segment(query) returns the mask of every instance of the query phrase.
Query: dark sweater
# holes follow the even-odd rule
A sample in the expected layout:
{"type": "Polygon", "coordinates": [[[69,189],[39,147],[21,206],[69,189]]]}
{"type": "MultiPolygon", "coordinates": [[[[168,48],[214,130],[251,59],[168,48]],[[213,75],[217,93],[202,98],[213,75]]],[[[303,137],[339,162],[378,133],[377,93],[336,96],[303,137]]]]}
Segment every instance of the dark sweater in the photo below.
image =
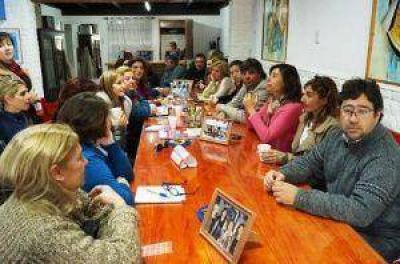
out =
{"type": "Polygon", "coordinates": [[[296,196],[294,206],[298,209],[303,210],[312,214],[330,218],[348,223],[353,227],[380,253],[389,261],[400,255],[400,149],[387,129],[379,123],[371,133],[356,143],[348,143],[341,129],[335,129],[318,145],[306,155],[297,158],[281,168],[281,172],[286,176],[286,181],[293,183],[301,183],[317,175],[326,181],[327,193],[317,190],[300,190],[296,196]]]}
{"type": "Polygon", "coordinates": [[[22,112],[18,113],[12,113],[5,111],[3,110],[5,109],[0,109],[0,136],[3,141],[7,144],[14,136],[16,134],[20,131],[24,129],[28,126],[28,119],[25,114],[25,113],[22,112]]]}

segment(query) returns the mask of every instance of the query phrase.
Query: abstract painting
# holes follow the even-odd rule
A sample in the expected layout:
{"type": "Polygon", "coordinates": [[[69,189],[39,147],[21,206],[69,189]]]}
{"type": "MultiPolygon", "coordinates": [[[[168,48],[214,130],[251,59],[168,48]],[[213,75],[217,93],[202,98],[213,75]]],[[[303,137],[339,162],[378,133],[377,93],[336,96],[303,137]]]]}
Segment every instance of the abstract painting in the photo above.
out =
{"type": "Polygon", "coordinates": [[[375,0],[373,7],[373,15],[369,45],[369,53],[367,67],[367,78],[389,83],[400,84],[400,0],[375,0]]]}
{"type": "Polygon", "coordinates": [[[262,59],[271,61],[284,62],[286,58],[287,43],[288,23],[288,0],[265,0],[264,7],[264,13],[263,36],[262,55],[262,59]]]}

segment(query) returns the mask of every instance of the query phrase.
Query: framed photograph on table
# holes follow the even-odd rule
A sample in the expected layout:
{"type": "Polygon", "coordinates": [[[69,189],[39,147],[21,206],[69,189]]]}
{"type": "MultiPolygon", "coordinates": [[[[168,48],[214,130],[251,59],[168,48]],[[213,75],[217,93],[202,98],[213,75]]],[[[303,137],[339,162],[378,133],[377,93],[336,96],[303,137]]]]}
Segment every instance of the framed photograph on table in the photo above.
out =
{"type": "Polygon", "coordinates": [[[19,29],[3,28],[0,29],[1,32],[5,32],[9,34],[14,48],[14,55],[13,57],[15,61],[19,64],[23,64],[23,60],[21,46],[20,32],[19,29]]]}
{"type": "Polygon", "coordinates": [[[216,189],[208,206],[207,212],[201,226],[200,233],[209,242],[231,263],[236,263],[239,259],[247,240],[251,234],[251,228],[255,218],[255,214],[227,195],[220,190],[216,189]]]}
{"type": "Polygon", "coordinates": [[[202,140],[204,140],[221,144],[229,144],[232,128],[232,121],[230,120],[225,120],[219,119],[212,117],[205,117],[203,120],[201,129],[200,138],[202,140]]]}
{"type": "Polygon", "coordinates": [[[369,48],[367,66],[366,77],[370,79],[374,79],[381,82],[390,83],[400,85],[400,4],[399,0],[388,1],[386,0],[374,0],[373,5],[373,10],[369,40],[369,48]]]}
{"type": "Polygon", "coordinates": [[[270,61],[283,62],[286,60],[287,45],[288,27],[288,10],[289,0],[264,0],[264,13],[263,32],[262,55],[262,59],[270,61]]]}

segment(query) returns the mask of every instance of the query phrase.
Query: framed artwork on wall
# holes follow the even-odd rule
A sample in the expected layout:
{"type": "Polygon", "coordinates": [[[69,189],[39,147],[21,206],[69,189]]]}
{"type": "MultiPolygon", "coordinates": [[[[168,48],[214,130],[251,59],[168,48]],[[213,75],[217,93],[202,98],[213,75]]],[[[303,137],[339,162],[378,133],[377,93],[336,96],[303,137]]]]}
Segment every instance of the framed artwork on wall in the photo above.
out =
{"type": "Polygon", "coordinates": [[[20,33],[19,29],[3,28],[1,28],[0,31],[2,32],[6,32],[10,35],[14,48],[14,59],[18,64],[22,64],[23,62],[23,58],[22,54],[21,45],[20,33]]]}
{"type": "Polygon", "coordinates": [[[391,83],[400,85],[400,0],[374,0],[373,7],[373,14],[370,33],[366,77],[370,79],[374,79],[381,82],[391,83]]]}
{"type": "Polygon", "coordinates": [[[283,62],[286,60],[287,46],[288,24],[288,10],[289,0],[265,0],[264,3],[263,37],[262,50],[262,59],[270,61],[283,62]]]}

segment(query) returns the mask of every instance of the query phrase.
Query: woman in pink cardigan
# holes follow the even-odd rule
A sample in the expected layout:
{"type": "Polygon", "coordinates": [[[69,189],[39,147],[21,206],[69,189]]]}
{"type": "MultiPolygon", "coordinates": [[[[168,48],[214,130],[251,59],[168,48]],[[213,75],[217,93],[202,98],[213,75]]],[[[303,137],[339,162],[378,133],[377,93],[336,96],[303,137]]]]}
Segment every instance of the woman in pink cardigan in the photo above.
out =
{"type": "Polygon", "coordinates": [[[287,64],[276,64],[270,68],[269,75],[266,88],[269,98],[265,105],[256,113],[254,99],[249,96],[244,99],[244,106],[249,114],[248,121],[249,126],[253,128],[262,142],[270,144],[273,148],[281,151],[290,152],[292,143],[299,121],[299,116],[303,113],[303,108],[300,102],[302,94],[300,79],[297,71],[294,66],[287,64]]]}

